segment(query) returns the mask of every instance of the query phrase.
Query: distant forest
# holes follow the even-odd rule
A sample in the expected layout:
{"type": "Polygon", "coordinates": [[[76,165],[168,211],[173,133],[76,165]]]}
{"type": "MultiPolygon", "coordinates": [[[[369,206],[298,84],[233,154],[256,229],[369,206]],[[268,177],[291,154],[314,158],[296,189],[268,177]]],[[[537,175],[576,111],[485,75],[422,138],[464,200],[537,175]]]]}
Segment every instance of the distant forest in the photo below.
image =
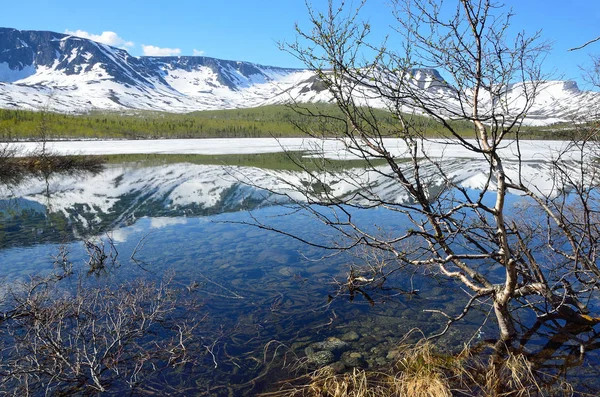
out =
{"type": "MultiPolygon", "coordinates": [[[[284,105],[275,105],[252,108],[193,112],[185,114],[178,114],[163,112],[136,111],[124,112],[93,112],[80,115],[35,111],[0,109],[0,139],[5,141],[31,139],[94,139],[107,138],[130,139],[189,138],[282,137],[305,137],[304,131],[324,132],[325,136],[333,136],[336,129],[352,127],[344,125],[343,118],[335,106],[328,104],[306,104],[296,108],[284,105]],[[311,114],[327,115],[331,117],[312,117],[311,114]]],[[[564,139],[575,133],[567,126],[524,128],[522,138],[533,139],[564,139]]],[[[420,116],[410,116],[410,120],[414,127],[424,131],[428,137],[442,137],[442,128],[432,119],[420,116]]],[[[401,137],[398,121],[389,113],[383,110],[375,110],[373,116],[378,118],[389,137],[401,137]]],[[[465,121],[458,121],[450,123],[464,136],[469,137],[473,132],[472,123],[465,121]]]]}

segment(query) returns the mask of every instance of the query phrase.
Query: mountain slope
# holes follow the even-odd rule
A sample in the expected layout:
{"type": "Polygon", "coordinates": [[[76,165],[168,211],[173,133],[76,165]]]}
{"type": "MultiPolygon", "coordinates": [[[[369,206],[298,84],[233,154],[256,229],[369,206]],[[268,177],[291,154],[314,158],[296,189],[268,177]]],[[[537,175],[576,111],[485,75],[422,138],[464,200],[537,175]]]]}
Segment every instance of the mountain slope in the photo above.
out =
{"type": "MultiPolygon", "coordinates": [[[[286,103],[292,100],[303,102],[331,102],[333,98],[324,85],[312,71],[258,65],[253,63],[222,60],[199,56],[163,57],[133,57],[127,51],[75,36],[45,31],[23,31],[0,27],[0,108],[13,108],[81,113],[93,110],[120,110],[133,109],[175,112],[237,108],[286,103]]],[[[534,105],[527,113],[526,124],[545,125],[595,114],[600,104],[600,93],[579,90],[576,83],[567,81],[551,81],[542,83],[542,89],[534,105]]],[[[425,97],[434,99],[443,115],[445,109],[461,109],[457,93],[435,69],[414,69],[406,76],[417,91],[425,97]]],[[[505,105],[510,109],[519,107],[527,85],[517,84],[507,88],[505,105]]],[[[364,89],[362,101],[376,107],[386,108],[386,103],[375,90],[364,89]]],[[[392,83],[402,77],[383,76],[392,83]]],[[[415,111],[409,103],[402,110],[415,111]]]]}
{"type": "Polygon", "coordinates": [[[227,61],[204,57],[133,57],[123,50],[78,37],[51,32],[19,31],[14,29],[0,28],[0,106],[5,108],[48,109],[66,112],[83,112],[95,109],[111,110],[134,109],[161,110],[180,112],[199,110],[257,106],[278,91],[275,82],[282,77],[293,75],[297,70],[262,66],[244,62],[227,61]]]}

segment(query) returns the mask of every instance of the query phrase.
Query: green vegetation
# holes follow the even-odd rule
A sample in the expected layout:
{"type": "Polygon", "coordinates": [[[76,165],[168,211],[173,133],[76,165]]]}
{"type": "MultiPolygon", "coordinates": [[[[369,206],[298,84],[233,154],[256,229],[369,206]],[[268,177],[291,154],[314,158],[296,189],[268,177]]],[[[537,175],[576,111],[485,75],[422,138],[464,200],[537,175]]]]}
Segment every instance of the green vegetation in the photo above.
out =
{"type": "MultiPolygon", "coordinates": [[[[132,162],[149,165],[184,163],[254,167],[265,169],[298,171],[305,170],[314,171],[321,170],[325,166],[331,170],[340,170],[367,166],[367,161],[358,159],[354,160],[338,160],[307,157],[307,152],[279,152],[275,153],[245,154],[206,155],[190,154],[131,154],[102,156],[107,163],[114,163],[118,164],[132,162]]],[[[384,160],[372,160],[371,166],[384,165],[384,160]]]]}
{"type": "Polygon", "coordinates": [[[156,138],[208,138],[223,137],[300,136],[301,132],[290,122],[289,117],[293,115],[293,111],[283,106],[270,106],[252,109],[198,112],[187,114],[177,114],[157,112],[106,113],[96,112],[83,115],[72,115],[44,112],[36,112],[20,110],[0,110],[0,133],[7,138],[22,139],[35,139],[38,135],[39,126],[44,118],[47,126],[47,135],[49,139],[66,138],[118,138],[133,139],[156,138]]]}
{"type": "MultiPolygon", "coordinates": [[[[40,125],[44,124],[46,139],[79,138],[155,139],[160,138],[226,138],[249,137],[292,137],[305,136],[303,130],[322,130],[323,117],[310,117],[310,114],[336,116],[341,116],[336,106],[329,104],[305,104],[300,112],[284,105],[273,105],[254,108],[207,111],[202,111],[184,114],[138,111],[127,113],[115,113],[95,112],[79,115],[0,109],[0,140],[19,139],[38,139],[40,125]]],[[[571,126],[550,127],[529,127],[523,129],[522,137],[534,139],[566,139],[573,133],[571,126]]],[[[432,119],[420,116],[412,116],[411,120],[415,128],[425,131],[428,137],[444,137],[444,128],[432,119]]],[[[376,110],[375,115],[386,129],[385,136],[397,137],[397,122],[393,115],[383,110],[376,110]]],[[[469,137],[474,133],[471,123],[463,121],[450,122],[461,136],[469,137]]],[[[344,123],[330,119],[327,130],[332,131],[345,128],[344,123]]]]}

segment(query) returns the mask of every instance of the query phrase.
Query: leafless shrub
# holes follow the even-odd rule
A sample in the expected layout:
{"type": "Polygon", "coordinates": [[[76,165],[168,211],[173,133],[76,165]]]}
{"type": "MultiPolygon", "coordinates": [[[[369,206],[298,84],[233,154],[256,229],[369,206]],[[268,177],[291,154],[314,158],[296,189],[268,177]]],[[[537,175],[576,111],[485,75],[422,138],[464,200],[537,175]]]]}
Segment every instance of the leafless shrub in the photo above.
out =
{"type": "Polygon", "coordinates": [[[60,279],[68,277],[73,275],[73,263],[70,261],[69,256],[70,253],[68,245],[66,243],[62,243],[59,247],[57,253],[52,257],[54,266],[58,273],[55,273],[56,278],[60,280],[60,279]]]}
{"type": "Polygon", "coordinates": [[[115,246],[112,237],[108,234],[106,234],[105,238],[88,239],[84,241],[84,245],[87,255],[87,260],[88,274],[99,275],[118,267],[118,251],[115,246]]]}
{"type": "Polygon", "coordinates": [[[159,283],[139,280],[124,283],[117,287],[87,287],[80,283],[74,292],[57,287],[56,277],[48,277],[43,279],[35,279],[14,291],[5,306],[11,307],[0,323],[1,355],[0,370],[0,393],[12,395],[64,395],[106,393],[121,394],[125,391],[142,393],[147,387],[149,391],[160,372],[195,362],[202,352],[193,351],[195,330],[202,320],[197,315],[198,305],[192,300],[184,299],[182,292],[171,286],[172,280],[168,278],[159,283]]]}

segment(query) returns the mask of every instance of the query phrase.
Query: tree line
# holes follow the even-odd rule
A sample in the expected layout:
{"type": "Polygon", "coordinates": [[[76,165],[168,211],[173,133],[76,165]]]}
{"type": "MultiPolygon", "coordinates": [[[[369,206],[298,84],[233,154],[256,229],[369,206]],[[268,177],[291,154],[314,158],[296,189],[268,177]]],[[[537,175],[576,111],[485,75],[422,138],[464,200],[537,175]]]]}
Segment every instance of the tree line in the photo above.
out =
{"type": "MultiPolygon", "coordinates": [[[[339,109],[333,104],[317,103],[319,104],[300,104],[301,111],[286,105],[273,105],[254,108],[202,111],[183,114],[143,111],[119,112],[94,112],[78,115],[40,111],[0,109],[0,141],[24,139],[38,139],[40,125],[45,124],[45,139],[96,139],[107,138],[130,139],[189,138],[241,138],[264,137],[303,137],[305,129],[317,130],[323,121],[310,116],[316,114],[339,115],[339,109]]],[[[562,139],[572,136],[573,130],[568,126],[556,127],[551,128],[533,127],[523,129],[524,137],[532,139],[562,139]]],[[[434,120],[425,116],[410,115],[413,124],[424,131],[431,137],[447,137],[445,130],[434,120]]],[[[388,127],[386,137],[401,137],[401,132],[394,128],[398,116],[386,110],[373,109],[378,120],[383,120],[388,127]]],[[[467,136],[473,127],[470,122],[454,121],[455,130],[462,135],[467,136]]],[[[331,128],[343,129],[343,123],[333,121],[331,128]]]]}

